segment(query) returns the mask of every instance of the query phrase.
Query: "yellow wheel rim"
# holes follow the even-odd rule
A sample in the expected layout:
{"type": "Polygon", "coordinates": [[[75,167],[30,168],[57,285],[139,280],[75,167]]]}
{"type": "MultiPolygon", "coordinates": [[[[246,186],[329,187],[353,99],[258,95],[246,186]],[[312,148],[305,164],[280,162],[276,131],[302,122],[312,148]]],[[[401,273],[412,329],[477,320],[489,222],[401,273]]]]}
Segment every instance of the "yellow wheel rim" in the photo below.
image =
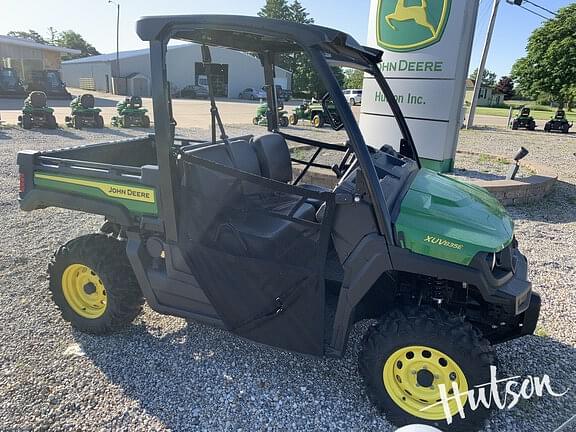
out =
{"type": "Polygon", "coordinates": [[[313,124],[316,128],[317,127],[320,125],[320,118],[317,114],[313,119],[313,124]]]}
{"type": "Polygon", "coordinates": [[[96,273],[90,268],[82,264],[71,264],[64,271],[62,277],[62,288],[64,296],[68,304],[75,313],[85,318],[94,319],[101,317],[105,312],[107,304],[107,294],[103,283],[96,273]]]}
{"type": "MultiPolygon", "coordinates": [[[[395,351],[385,362],[383,370],[383,381],[387,392],[394,402],[405,411],[416,417],[428,420],[440,420],[445,419],[444,406],[440,404],[423,411],[421,410],[440,401],[439,385],[444,384],[449,398],[453,395],[452,384],[456,382],[460,394],[468,392],[468,384],[465,376],[458,364],[451,358],[439,350],[424,346],[409,346],[395,351]]],[[[450,400],[448,403],[451,414],[455,415],[458,411],[457,400],[450,400]]],[[[467,395],[463,394],[460,398],[462,406],[467,402],[467,395]]]]}

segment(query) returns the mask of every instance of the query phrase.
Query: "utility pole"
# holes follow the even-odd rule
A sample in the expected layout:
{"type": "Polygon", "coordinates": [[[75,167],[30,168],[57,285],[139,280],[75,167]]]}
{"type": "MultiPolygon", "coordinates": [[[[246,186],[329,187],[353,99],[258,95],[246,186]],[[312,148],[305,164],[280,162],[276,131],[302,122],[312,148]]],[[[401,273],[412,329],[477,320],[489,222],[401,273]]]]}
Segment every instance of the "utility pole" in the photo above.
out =
{"type": "Polygon", "coordinates": [[[471,128],[474,123],[474,118],[478,100],[479,93],[482,83],[486,60],[489,50],[495,22],[500,0],[494,0],[489,26],[486,36],[480,65],[478,71],[474,88],[474,93],[468,117],[467,128],[471,128]]]}
{"type": "Polygon", "coordinates": [[[119,42],[120,20],[120,3],[112,0],[108,0],[108,3],[116,5],[117,9],[116,31],[116,77],[120,77],[120,70],[119,49],[119,42]]]}

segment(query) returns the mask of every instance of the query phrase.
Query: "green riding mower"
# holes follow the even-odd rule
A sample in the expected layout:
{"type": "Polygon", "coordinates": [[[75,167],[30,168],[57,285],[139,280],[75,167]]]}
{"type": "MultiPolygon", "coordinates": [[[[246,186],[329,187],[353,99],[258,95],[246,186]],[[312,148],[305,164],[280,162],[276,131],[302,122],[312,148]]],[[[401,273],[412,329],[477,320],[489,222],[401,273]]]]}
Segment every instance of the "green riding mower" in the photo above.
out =
{"type": "Polygon", "coordinates": [[[112,117],[112,126],[125,128],[134,127],[150,128],[150,119],[147,114],[147,109],[142,107],[142,99],[138,96],[132,96],[118,103],[116,107],[117,109],[118,115],[112,117]]]}
{"type": "Polygon", "coordinates": [[[25,129],[31,129],[34,127],[44,127],[52,129],[56,129],[58,127],[53,108],[47,107],[47,97],[45,93],[40,91],[32,91],[25,100],[24,106],[22,109],[22,115],[18,116],[18,125],[25,129]]]}
{"type": "Polygon", "coordinates": [[[101,110],[100,108],[95,108],[95,97],[91,94],[82,94],[73,99],[70,104],[71,110],[71,116],[66,116],[65,121],[68,126],[77,129],[81,129],[82,127],[103,128],[104,126],[104,122],[103,118],[100,114],[101,110]]]}
{"type": "Polygon", "coordinates": [[[569,122],[566,117],[565,111],[562,109],[558,109],[554,117],[545,124],[544,129],[545,132],[551,132],[556,131],[568,134],[569,130],[573,125],[573,123],[569,122]]]}
{"type": "Polygon", "coordinates": [[[512,130],[517,130],[521,128],[533,131],[537,127],[533,117],[530,114],[530,108],[525,107],[521,109],[520,114],[513,120],[512,125],[512,130]]]}
{"type": "MultiPolygon", "coordinates": [[[[253,119],[253,124],[261,126],[267,126],[268,122],[267,118],[268,104],[264,103],[259,105],[256,112],[256,116],[253,119]]],[[[289,123],[289,119],[287,115],[287,112],[281,104],[278,108],[278,123],[280,127],[288,127],[289,123]]]]}

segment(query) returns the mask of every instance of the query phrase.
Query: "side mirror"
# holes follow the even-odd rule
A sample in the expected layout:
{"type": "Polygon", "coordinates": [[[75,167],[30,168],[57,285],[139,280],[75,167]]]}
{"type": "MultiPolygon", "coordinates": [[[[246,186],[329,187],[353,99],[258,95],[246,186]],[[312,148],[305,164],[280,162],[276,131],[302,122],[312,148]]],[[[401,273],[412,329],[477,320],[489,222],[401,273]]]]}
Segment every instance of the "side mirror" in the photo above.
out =
{"type": "Polygon", "coordinates": [[[327,119],[331,126],[336,132],[342,129],[344,125],[337,111],[335,106],[329,93],[326,93],[322,99],[321,102],[325,119],[327,119]]]}

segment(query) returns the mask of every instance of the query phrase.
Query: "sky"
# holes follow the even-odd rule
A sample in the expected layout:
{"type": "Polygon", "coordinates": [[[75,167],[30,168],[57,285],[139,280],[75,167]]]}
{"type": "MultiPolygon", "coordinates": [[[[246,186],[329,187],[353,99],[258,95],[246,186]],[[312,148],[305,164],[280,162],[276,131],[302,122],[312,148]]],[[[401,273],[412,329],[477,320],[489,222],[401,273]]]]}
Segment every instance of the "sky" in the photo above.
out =
{"type": "MultiPolygon", "coordinates": [[[[68,0],[28,1],[0,0],[3,4],[0,25],[0,35],[13,30],[35,30],[47,38],[50,25],[59,31],[71,29],[79,33],[101,53],[115,52],[116,46],[116,6],[107,0],[73,1],[68,0]],[[83,4],[89,4],[84,8],[76,7],[83,4]],[[33,5],[34,13],[29,12],[33,5]]],[[[255,15],[266,0],[120,0],[120,50],[130,50],[148,47],[135,33],[135,23],[140,16],[153,15],[217,13],[228,14],[255,15]]],[[[501,76],[509,74],[512,65],[516,59],[524,55],[527,40],[533,30],[539,26],[544,20],[516,6],[511,5],[502,0],[500,6],[486,67],[501,76]]],[[[370,0],[300,0],[318,24],[336,28],[349,33],[362,43],[366,43],[368,17],[370,0]]],[[[474,69],[478,65],[491,11],[492,0],[480,0],[475,39],[470,68],[474,69]]],[[[556,10],[573,2],[569,0],[531,0],[552,10],[556,10]]]]}

